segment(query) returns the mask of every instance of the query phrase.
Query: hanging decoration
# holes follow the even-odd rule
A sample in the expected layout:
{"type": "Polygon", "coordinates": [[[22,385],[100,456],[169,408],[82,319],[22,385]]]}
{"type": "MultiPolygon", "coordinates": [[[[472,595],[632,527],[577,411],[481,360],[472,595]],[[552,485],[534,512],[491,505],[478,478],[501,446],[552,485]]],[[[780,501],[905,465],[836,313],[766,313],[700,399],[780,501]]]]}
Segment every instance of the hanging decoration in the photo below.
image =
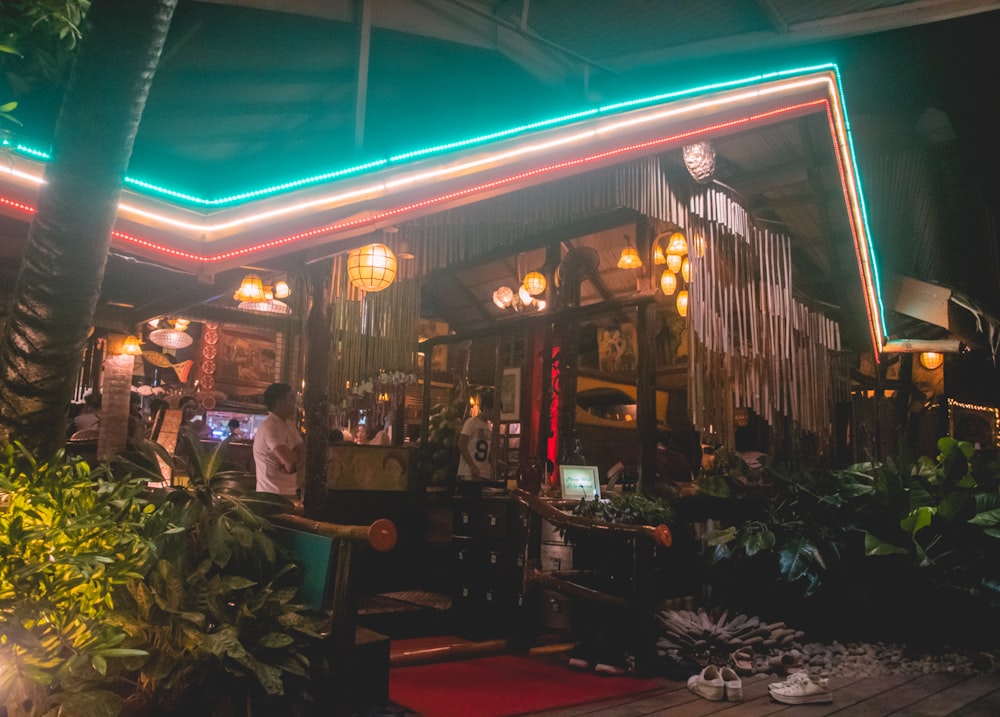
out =
{"type": "Polygon", "coordinates": [[[683,146],[682,153],[685,165],[692,178],[700,184],[710,183],[715,173],[716,163],[716,153],[712,143],[707,140],[683,146]]]}
{"type": "Polygon", "coordinates": [[[689,406],[695,428],[704,433],[719,433],[722,442],[732,444],[736,408],[749,408],[773,426],[780,417],[787,417],[799,429],[825,436],[829,430],[834,390],[831,380],[835,355],[840,349],[839,325],[822,314],[814,312],[793,297],[791,243],[788,236],[755,226],[733,200],[716,186],[692,194],[689,205],[692,235],[700,238],[689,258],[691,275],[699,279],[689,285],[689,406]]]}

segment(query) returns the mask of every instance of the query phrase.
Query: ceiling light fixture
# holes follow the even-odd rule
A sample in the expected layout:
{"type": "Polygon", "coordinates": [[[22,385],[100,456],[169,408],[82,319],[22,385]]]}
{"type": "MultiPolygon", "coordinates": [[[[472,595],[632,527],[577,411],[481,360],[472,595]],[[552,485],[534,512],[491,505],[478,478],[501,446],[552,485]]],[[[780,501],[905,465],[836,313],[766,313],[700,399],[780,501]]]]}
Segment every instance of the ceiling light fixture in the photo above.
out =
{"type": "Polygon", "coordinates": [[[283,299],[291,295],[291,290],[287,282],[284,279],[280,279],[273,284],[273,294],[275,299],[283,299]]]}
{"type": "Polygon", "coordinates": [[[527,288],[522,284],[515,293],[509,286],[501,286],[493,292],[493,302],[500,310],[508,310],[520,313],[531,313],[543,311],[547,305],[546,301],[533,297],[527,288]]]}
{"type": "Polygon", "coordinates": [[[642,265],[642,261],[636,249],[631,245],[629,236],[625,234],[626,246],[623,248],[617,263],[617,267],[621,269],[639,269],[642,265]]]}
{"type": "Polygon", "coordinates": [[[374,243],[354,250],[349,253],[347,263],[348,278],[355,287],[367,292],[379,292],[389,287],[395,279],[397,268],[397,257],[386,244],[374,243]]]}
{"type": "Polygon", "coordinates": [[[162,328],[150,332],[149,337],[150,342],[162,347],[172,349],[181,349],[186,348],[192,345],[193,339],[186,331],[172,328],[162,328]]]}
{"type": "Polygon", "coordinates": [[[238,301],[245,302],[254,302],[264,300],[264,290],[263,283],[258,275],[254,274],[249,274],[244,277],[238,290],[234,293],[233,298],[238,301]]]}
{"type": "Polygon", "coordinates": [[[944,360],[944,356],[942,353],[934,352],[923,352],[919,354],[919,362],[926,370],[935,370],[943,364],[944,360]]]}
{"type": "Polygon", "coordinates": [[[134,335],[128,335],[121,345],[120,353],[126,355],[137,356],[142,354],[141,345],[138,338],[134,335]]]}
{"type": "Polygon", "coordinates": [[[668,270],[676,274],[680,271],[683,261],[681,255],[672,254],[668,254],[666,258],[668,270]]]}
{"type": "Polygon", "coordinates": [[[541,294],[547,289],[547,281],[545,276],[541,273],[537,271],[531,271],[525,275],[522,286],[532,298],[541,294]]]}
{"type": "Polygon", "coordinates": [[[682,256],[688,253],[688,244],[685,236],[682,232],[678,231],[672,233],[669,238],[666,253],[669,255],[673,255],[682,256]]]}

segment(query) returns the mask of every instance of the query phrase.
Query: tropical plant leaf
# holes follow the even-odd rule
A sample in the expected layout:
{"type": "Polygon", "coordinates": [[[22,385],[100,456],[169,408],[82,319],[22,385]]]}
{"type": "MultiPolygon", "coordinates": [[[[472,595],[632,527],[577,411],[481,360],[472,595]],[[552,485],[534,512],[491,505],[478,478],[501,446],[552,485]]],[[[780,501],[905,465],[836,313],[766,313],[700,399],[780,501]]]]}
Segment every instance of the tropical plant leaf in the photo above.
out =
{"type": "Polygon", "coordinates": [[[979,512],[968,521],[970,524],[989,528],[1000,526],[1000,507],[995,509],[979,512]]]}
{"type": "Polygon", "coordinates": [[[891,543],[884,541],[876,536],[869,532],[865,531],[865,556],[880,556],[896,554],[909,554],[910,551],[891,543]]]}
{"type": "Polygon", "coordinates": [[[937,509],[929,506],[921,506],[912,512],[900,521],[900,527],[914,538],[919,531],[931,525],[933,518],[937,513],[937,509]]]}

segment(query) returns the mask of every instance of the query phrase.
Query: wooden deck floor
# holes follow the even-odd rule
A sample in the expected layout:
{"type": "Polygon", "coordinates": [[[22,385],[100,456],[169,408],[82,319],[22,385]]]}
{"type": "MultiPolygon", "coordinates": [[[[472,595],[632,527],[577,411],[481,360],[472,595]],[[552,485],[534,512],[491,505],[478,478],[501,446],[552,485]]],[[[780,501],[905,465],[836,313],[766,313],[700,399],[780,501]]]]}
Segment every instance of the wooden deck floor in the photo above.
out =
{"type": "Polygon", "coordinates": [[[1000,673],[980,675],[929,674],[917,677],[880,677],[832,679],[833,703],[791,706],[776,702],[769,697],[767,684],[783,679],[770,676],[755,676],[744,680],[744,701],[739,703],[708,701],[691,693],[684,683],[664,680],[662,688],[610,700],[541,712],[531,713],[532,717],[579,717],[585,715],[606,717],[753,717],[776,715],[783,717],[838,715],[846,717],[937,717],[948,715],[967,717],[1000,717],[1000,673]]]}

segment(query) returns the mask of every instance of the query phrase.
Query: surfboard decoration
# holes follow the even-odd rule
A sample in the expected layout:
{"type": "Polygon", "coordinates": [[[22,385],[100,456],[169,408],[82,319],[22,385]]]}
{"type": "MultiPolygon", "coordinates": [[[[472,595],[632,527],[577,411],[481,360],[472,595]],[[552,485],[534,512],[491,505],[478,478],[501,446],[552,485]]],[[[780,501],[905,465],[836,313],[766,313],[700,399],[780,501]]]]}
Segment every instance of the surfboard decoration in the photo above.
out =
{"type": "Polygon", "coordinates": [[[165,354],[155,351],[146,350],[142,352],[143,359],[153,365],[160,368],[170,368],[175,372],[179,380],[183,383],[187,383],[190,372],[194,364],[192,360],[183,361],[176,364],[172,363],[165,354]]]}

